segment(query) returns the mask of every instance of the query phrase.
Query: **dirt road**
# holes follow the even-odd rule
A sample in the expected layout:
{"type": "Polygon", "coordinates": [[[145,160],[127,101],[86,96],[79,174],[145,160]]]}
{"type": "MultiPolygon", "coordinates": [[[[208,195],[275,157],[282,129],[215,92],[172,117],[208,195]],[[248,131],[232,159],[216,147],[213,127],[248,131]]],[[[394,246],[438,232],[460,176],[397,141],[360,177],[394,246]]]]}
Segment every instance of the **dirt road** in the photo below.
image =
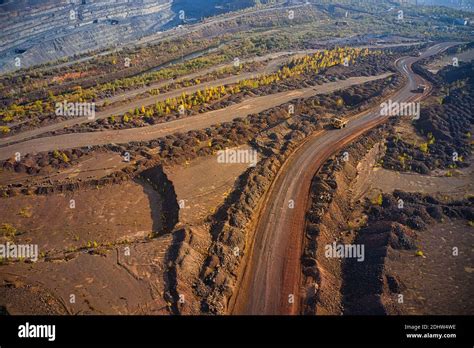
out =
{"type": "MultiPolygon", "coordinates": [[[[86,117],[79,117],[69,119],[6,137],[0,139],[0,147],[34,138],[40,135],[76,125],[94,122],[95,120],[104,119],[111,116],[122,115],[127,112],[143,106],[148,106],[170,98],[179,97],[184,93],[191,94],[204,89],[237,83],[245,79],[250,79],[259,76],[277,71],[279,67],[291,58],[314,53],[321,50],[317,49],[309,49],[307,50],[285,51],[271,53],[264,56],[242,60],[242,63],[269,61],[263,70],[258,72],[249,72],[199,84],[143,98],[133,98],[140,94],[150,90],[150,89],[162,87],[174,81],[171,80],[163,81],[152,85],[121,93],[114,96],[97,102],[97,105],[101,105],[106,101],[110,103],[129,100],[124,104],[111,106],[105,110],[96,113],[94,121],[86,117]]],[[[216,70],[227,65],[223,64],[178,78],[176,81],[197,77],[216,70]]],[[[361,48],[385,48],[403,46],[409,46],[419,44],[419,42],[405,44],[391,44],[375,46],[371,45],[359,46],[361,48]]]]}
{"type": "Polygon", "coordinates": [[[263,111],[275,106],[283,104],[297,98],[307,98],[319,94],[329,93],[355,85],[370,81],[388,77],[389,73],[376,76],[366,77],[353,77],[343,81],[331,82],[319,86],[284,92],[263,96],[250,98],[240,103],[232,105],[224,109],[217,110],[169,122],[146,127],[121,130],[66,134],[33,139],[11,145],[0,147],[0,160],[12,157],[17,151],[21,154],[34,153],[48,151],[114,143],[128,143],[132,141],[147,141],[178,132],[185,132],[190,130],[203,129],[214,124],[231,121],[236,118],[263,111]]]}
{"type": "MultiPolygon", "coordinates": [[[[80,124],[89,123],[115,115],[121,115],[138,107],[152,105],[170,98],[180,97],[184,93],[191,94],[204,89],[237,83],[245,79],[250,79],[256,77],[262,73],[248,72],[237,75],[230,76],[224,78],[174,90],[158,95],[154,95],[143,98],[139,98],[131,99],[138,95],[154,88],[158,88],[168,84],[172,81],[163,82],[158,84],[122,93],[110,98],[104,99],[109,103],[130,100],[124,104],[109,107],[102,111],[96,113],[94,121],[86,117],[81,117],[73,118],[51,124],[43,127],[25,131],[24,132],[0,139],[0,146],[33,138],[39,135],[80,124]]],[[[277,70],[279,65],[285,62],[285,57],[271,61],[265,68],[263,73],[268,73],[277,70]]],[[[96,104],[98,105],[103,104],[104,100],[96,104]]]]}
{"type": "MultiPolygon", "coordinates": [[[[327,158],[368,130],[387,120],[380,116],[380,108],[377,107],[362,114],[349,122],[347,128],[341,130],[325,131],[311,138],[287,160],[267,195],[258,223],[254,239],[251,243],[251,249],[238,292],[231,301],[230,311],[234,314],[299,314],[302,297],[300,286],[301,269],[300,264],[304,227],[311,181],[314,175],[327,158]],[[295,209],[289,209],[288,205],[289,200],[295,200],[295,209]],[[290,304],[289,297],[294,295],[294,303],[290,304]]],[[[401,90],[391,97],[392,101],[403,102],[414,101],[424,97],[410,92],[423,80],[412,72],[411,66],[415,61],[440,52],[451,46],[450,42],[433,46],[417,58],[406,57],[396,62],[397,69],[407,77],[407,83],[401,90]]]]}

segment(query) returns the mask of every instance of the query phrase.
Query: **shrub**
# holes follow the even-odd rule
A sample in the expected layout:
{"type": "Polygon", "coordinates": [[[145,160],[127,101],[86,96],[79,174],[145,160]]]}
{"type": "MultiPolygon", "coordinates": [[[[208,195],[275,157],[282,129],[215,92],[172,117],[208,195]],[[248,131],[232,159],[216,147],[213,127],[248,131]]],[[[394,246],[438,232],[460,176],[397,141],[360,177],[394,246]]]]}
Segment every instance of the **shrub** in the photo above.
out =
{"type": "Polygon", "coordinates": [[[424,143],[420,145],[419,148],[423,153],[428,153],[429,150],[428,143],[424,143]]]}
{"type": "Polygon", "coordinates": [[[7,223],[3,223],[0,228],[0,231],[2,235],[10,239],[14,237],[16,235],[17,231],[17,229],[11,224],[7,223]]]}
{"type": "Polygon", "coordinates": [[[373,204],[376,205],[382,206],[383,200],[383,196],[381,192],[377,197],[375,197],[372,201],[373,204]]]}
{"type": "Polygon", "coordinates": [[[0,126],[0,131],[4,134],[6,134],[10,132],[10,128],[7,126],[0,126]]]}

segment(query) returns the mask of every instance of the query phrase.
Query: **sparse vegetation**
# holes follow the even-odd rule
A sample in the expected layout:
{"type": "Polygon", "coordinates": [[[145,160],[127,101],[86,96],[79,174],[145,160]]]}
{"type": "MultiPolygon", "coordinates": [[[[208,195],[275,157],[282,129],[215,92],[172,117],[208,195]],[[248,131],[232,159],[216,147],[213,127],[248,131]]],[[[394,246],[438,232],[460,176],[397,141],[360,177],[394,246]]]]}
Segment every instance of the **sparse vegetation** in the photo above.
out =
{"type": "Polygon", "coordinates": [[[0,230],[1,236],[6,238],[9,240],[13,240],[16,235],[18,232],[17,230],[12,224],[8,223],[2,223],[0,226],[0,230]]]}
{"type": "Polygon", "coordinates": [[[25,218],[29,218],[32,217],[31,207],[25,207],[27,208],[22,208],[19,213],[19,215],[25,218]]]}

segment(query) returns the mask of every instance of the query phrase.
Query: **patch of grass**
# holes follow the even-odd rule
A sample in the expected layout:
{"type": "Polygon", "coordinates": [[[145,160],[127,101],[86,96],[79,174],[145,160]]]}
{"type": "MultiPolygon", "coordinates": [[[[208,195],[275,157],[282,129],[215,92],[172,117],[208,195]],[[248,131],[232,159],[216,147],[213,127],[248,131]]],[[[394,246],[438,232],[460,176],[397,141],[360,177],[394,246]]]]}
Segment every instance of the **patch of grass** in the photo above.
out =
{"type": "Polygon", "coordinates": [[[87,248],[96,248],[100,245],[95,241],[88,241],[87,244],[87,248]]]}
{"type": "Polygon", "coordinates": [[[371,200],[372,204],[381,206],[383,202],[383,196],[381,192],[378,196],[371,200]]]}
{"type": "Polygon", "coordinates": [[[19,213],[19,215],[26,218],[30,218],[32,215],[32,213],[30,209],[32,208],[28,207],[25,207],[27,208],[22,208],[19,213]]]}
{"type": "Polygon", "coordinates": [[[64,153],[60,151],[56,150],[54,150],[53,153],[53,157],[62,161],[65,163],[69,163],[70,160],[68,156],[64,153]]]}
{"type": "Polygon", "coordinates": [[[0,132],[4,134],[6,134],[10,132],[10,128],[7,126],[0,126],[0,132]]]}
{"type": "Polygon", "coordinates": [[[428,153],[429,149],[428,143],[422,143],[419,147],[420,151],[422,151],[424,153],[428,153]]]}
{"type": "Polygon", "coordinates": [[[1,235],[9,239],[13,239],[17,233],[18,232],[16,228],[11,224],[7,223],[2,223],[2,224],[0,227],[0,231],[1,235]]]}
{"type": "Polygon", "coordinates": [[[93,250],[93,254],[96,254],[102,256],[107,256],[107,250],[103,248],[98,248],[93,250]]]}

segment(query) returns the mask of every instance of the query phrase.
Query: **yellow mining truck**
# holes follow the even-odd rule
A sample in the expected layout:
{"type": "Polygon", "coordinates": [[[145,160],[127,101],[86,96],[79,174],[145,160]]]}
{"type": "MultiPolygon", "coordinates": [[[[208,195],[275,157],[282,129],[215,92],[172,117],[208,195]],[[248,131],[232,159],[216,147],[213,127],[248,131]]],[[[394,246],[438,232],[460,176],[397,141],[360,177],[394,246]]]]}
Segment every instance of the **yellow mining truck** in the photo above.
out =
{"type": "Polygon", "coordinates": [[[340,129],[345,128],[348,122],[348,120],[340,118],[333,118],[332,123],[332,127],[336,129],[340,129]]]}

